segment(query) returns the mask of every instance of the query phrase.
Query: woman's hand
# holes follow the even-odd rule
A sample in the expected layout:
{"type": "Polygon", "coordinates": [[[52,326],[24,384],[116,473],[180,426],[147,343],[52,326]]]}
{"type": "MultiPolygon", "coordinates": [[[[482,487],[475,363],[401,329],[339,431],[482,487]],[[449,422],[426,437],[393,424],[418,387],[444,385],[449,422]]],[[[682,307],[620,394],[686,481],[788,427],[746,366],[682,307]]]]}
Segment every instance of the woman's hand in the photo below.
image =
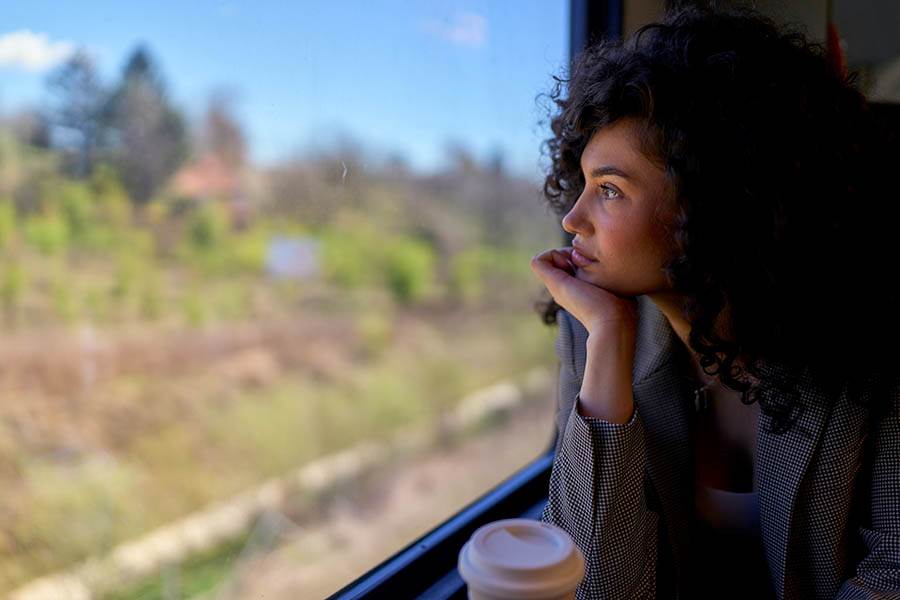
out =
{"type": "Polygon", "coordinates": [[[589,333],[586,343],[587,356],[578,403],[579,414],[621,424],[628,423],[634,414],[632,380],[637,318],[637,298],[621,297],[597,286],[577,278],[577,269],[571,259],[571,247],[546,250],[532,258],[531,268],[544,282],[556,302],[581,322],[589,333]]]}
{"type": "Polygon", "coordinates": [[[564,247],[544,251],[532,257],[530,267],[543,282],[557,303],[581,322],[590,334],[604,330],[614,329],[619,332],[634,333],[637,320],[637,298],[621,297],[600,287],[577,278],[577,268],[571,258],[572,247],[564,247]]]}

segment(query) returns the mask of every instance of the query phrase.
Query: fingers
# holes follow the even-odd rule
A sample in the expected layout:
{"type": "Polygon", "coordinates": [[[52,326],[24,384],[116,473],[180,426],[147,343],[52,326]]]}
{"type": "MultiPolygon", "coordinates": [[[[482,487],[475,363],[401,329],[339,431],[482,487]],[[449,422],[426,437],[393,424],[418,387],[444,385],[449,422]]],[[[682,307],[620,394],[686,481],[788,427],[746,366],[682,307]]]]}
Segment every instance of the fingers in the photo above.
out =
{"type": "Polygon", "coordinates": [[[537,275],[547,284],[554,283],[568,275],[557,265],[552,253],[552,250],[548,250],[537,255],[531,259],[530,265],[533,271],[537,275]]]}
{"type": "Polygon", "coordinates": [[[573,262],[570,259],[569,255],[559,249],[554,249],[552,252],[552,256],[554,263],[557,267],[567,271],[571,274],[574,272],[575,266],[573,262]]]}
{"type": "Polygon", "coordinates": [[[571,259],[571,248],[554,248],[542,252],[535,256],[534,259],[544,260],[549,262],[558,268],[566,270],[574,268],[575,266],[571,259]]]}
{"type": "Polygon", "coordinates": [[[569,259],[558,249],[550,249],[541,252],[534,256],[531,261],[532,268],[539,276],[543,273],[548,273],[547,269],[553,268],[565,271],[569,270],[569,259]]]}
{"type": "Polygon", "coordinates": [[[531,261],[531,268],[541,279],[553,296],[558,299],[570,277],[574,276],[575,266],[568,257],[569,255],[561,249],[549,249],[534,256],[531,261]]]}

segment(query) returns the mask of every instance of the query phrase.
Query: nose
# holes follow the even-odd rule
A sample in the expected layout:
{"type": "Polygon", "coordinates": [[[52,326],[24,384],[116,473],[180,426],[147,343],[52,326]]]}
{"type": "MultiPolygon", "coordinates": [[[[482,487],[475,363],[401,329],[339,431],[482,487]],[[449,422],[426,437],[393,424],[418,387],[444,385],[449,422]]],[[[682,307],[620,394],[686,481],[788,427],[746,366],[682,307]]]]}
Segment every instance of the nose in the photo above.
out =
{"type": "Polygon", "coordinates": [[[587,222],[581,217],[578,200],[572,207],[564,217],[561,222],[562,228],[567,232],[572,234],[581,233],[584,235],[588,234],[585,230],[587,226],[587,222]]]}

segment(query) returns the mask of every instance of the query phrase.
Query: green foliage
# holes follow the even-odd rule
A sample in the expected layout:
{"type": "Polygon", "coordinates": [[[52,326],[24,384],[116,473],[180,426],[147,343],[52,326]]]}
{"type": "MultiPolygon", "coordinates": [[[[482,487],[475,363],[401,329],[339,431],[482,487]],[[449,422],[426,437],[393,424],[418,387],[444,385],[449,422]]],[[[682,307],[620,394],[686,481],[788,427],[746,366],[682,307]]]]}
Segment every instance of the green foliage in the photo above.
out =
{"type": "Polygon", "coordinates": [[[185,243],[178,252],[181,259],[199,268],[208,275],[233,275],[238,272],[258,273],[262,271],[265,261],[268,238],[264,230],[252,230],[237,234],[232,233],[227,210],[221,203],[209,202],[202,206],[195,208],[188,218],[185,243]]]}
{"type": "Polygon", "coordinates": [[[163,300],[159,275],[154,271],[150,270],[145,273],[140,286],[138,301],[138,311],[141,318],[150,321],[154,321],[160,318],[163,312],[163,300]]]}
{"type": "Polygon", "coordinates": [[[15,242],[17,235],[17,219],[15,207],[13,200],[9,198],[2,198],[0,201],[0,248],[8,248],[15,242]]]}
{"type": "Polygon", "coordinates": [[[229,282],[218,287],[214,298],[216,302],[216,311],[222,318],[233,321],[241,320],[247,317],[250,312],[252,304],[252,299],[250,293],[250,284],[239,281],[235,283],[229,282]]]}
{"type": "Polygon", "coordinates": [[[93,323],[105,323],[109,322],[111,313],[110,296],[107,289],[102,289],[98,287],[89,287],[84,291],[82,304],[84,315],[88,317],[93,323]]]}
{"type": "Polygon", "coordinates": [[[401,369],[378,368],[373,370],[360,373],[356,376],[355,387],[362,403],[359,417],[364,419],[372,436],[377,438],[388,434],[398,427],[415,423],[428,416],[429,410],[427,403],[422,400],[422,389],[401,369]]]}
{"type": "Polygon", "coordinates": [[[360,335],[364,351],[370,359],[376,358],[384,353],[389,346],[393,335],[393,322],[392,317],[373,310],[364,312],[357,318],[357,328],[360,335]]]}
{"type": "Polygon", "coordinates": [[[210,316],[204,293],[200,289],[192,288],[184,293],[180,299],[180,305],[183,317],[187,324],[193,327],[198,327],[202,326],[208,322],[210,316]]]}
{"type": "Polygon", "coordinates": [[[471,304],[480,299],[483,293],[483,280],[485,264],[485,252],[478,248],[469,248],[459,253],[451,258],[449,273],[450,281],[450,290],[458,300],[466,304],[471,304]]]}
{"type": "MultiPolygon", "coordinates": [[[[101,169],[98,173],[96,182],[67,181],[52,177],[39,183],[41,197],[40,208],[25,220],[23,230],[27,244],[48,256],[60,255],[71,248],[106,250],[112,247],[127,227],[127,219],[122,213],[122,203],[128,200],[115,195],[121,193],[121,189],[116,187],[115,181],[109,173],[101,169]]],[[[13,216],[11,227],[15,227],[15,213],[13,216]]]]}
{"type": "Polygon", "coordinates": [[[166,583],[166,577],[171,576],[172,571],[176,572],[180,596],[184,598],[193,598],[214,591],[235,569],[235,557],[240,554],[250,537],[250,533],[245,533],[211,550],[200,553],[181,564],[171,567],[171,571],[164,571],[126,590],[117,591],[105,596],[103,600],[169,600],[171,596],[170,586],[166,583]]]}
{"type": "Polygon", "coordinates": [[[93,199],[90,191],[85,184],[78,182],[66,182],[59,191],[60,196],[59,203],[71,240],[76,243],[83,243],[89,236],[90,230],[94,223],[93,199]]]}
{"type": "Polygon", "coordinates": [[[466,392],[468,385],[468,372],[466,366],[457,359],[444,355],[440,355],[421,360],[420,368],[417,372],[417,377],[423,390],[429,390],[428,395],[429,408],[437,413],[447,412],[452,409],[466,392]]]}
{"type": "Polygon", "coordinates": [[[109,461],[97,459],[70,467],[37,461],[26,468],[24,485],[28,491],[29,505],[21,508],[28,518],[10,520],[10,526],[14,537],[23,553],[36,557],[45,557],[46,564],[36,565],[46,571],[110,549],[116,542],[138,530],[140,525],[134,505],[138,480],[136,474],[125,465],[109,461]],[[41,552],[42,548],[52,548],[52,555],[41,552]]]}
{"type": "Polygon", "coordinates": [[[116,257],[117,264],[113,275],[112,282],[109,292],[111,301],[119,306],[125,306],[136,293],[137,288],[146,277],[148,269],[145,261],[141,255],[135,252],[129,252],[121,251],[116,257]]]}
{"type": "Polygon", "coordinates": [[[410,304],[424,299],[432,290],[436,257],[430,245],[415,238],[398,238],[389,242],[386,247],[385,270],[385,277],[387,286],[397,300],[404,304],[410,304]]]}
{"type": "Polygon", "coordinates": [[[99,221],[116,228],[122,228],[130,225],[131,215],[131,204],[126,191],[114,169],[110,165],[100,164],[94,170],[91,176],[90,185],[96,209],[96,215],[99,221]]]}
{"type": "Polygon", "coordinates": [[[316,423],[311,417],[310,399],[299,397],[292,388],[270,390],[264,397],[257,394],[245,396],[234,402],[227,410],[211,416],[209,425],[211,442],[214,446],[225,446],[220,449],[227,455],[234,455],[237,462],[251,472],[264,475],[276,475],[302,463],[315,454],[316,437],[315,433],[316,423]]]}
{"type": "Polygon", "coordinates": [[[421,301],[434,291],[436,256],[431,245],[417,237],[397,235],[378,231],[373,224],[356,217],[345,216],[337,229],[325,229],[319,234],[322,266],[326,279],[348,289],[357,289],[366,285],[379,284],[386,286],[396,300],[404,305],[421,301]]]}
{"type": "Polygon", "coordinates": [[[485,299],[485,295],[491,290],[508,290],[511,286],[532,284],[533,276],[529,266],[531,254],[527,250],[478,246],[464,250],[452,257],[449,266],[449,291],[457,301],[469,306],[485,299]],[[490,290],[485,286],[490,283],[490,290]]]}
{"type": "Polygon", "coordinates": [[[50,285],[50,292],[54,308],[56,313],[65,323],[70,324],[76,321],[79,316],[79,309],[76,296],[72,289],[72,281],[62,273],[58,273],[53,279],[50,285]]]}
{"type": "Polygon", "coordinates": [[[532,254],[528,249],[502,248],[489,247],[484,249],[485,253],[485,263],[486,275],[491,279],[496,278],[511,282],[531,282],[534,277],[529,265],[532,254]]]}
{"type": "Polygon", "coordinates": [[[36,215],[27,219],[24,230],[27,243],[46,256],[61,254],[68,246],[69,236],[66,220],[56,213],[36,215]]]}
{"type": "Polygon", "coordinates": [[[231,258],[230,262],[235,270],[247,273],[260,273],[264,270],[269,238],[268,234],[264,229],[247,231],[239,235],[234,235],[228,243],[231,258]]]}
{"type": "Polygon", "coordinates": [[[8,259],[2,267],[2,273],[0,281],[0,298],[7,320],[13,322],[17,321],[22,301],[28,282],[27,274],[18,262],[8,259]]]}
{"type": "Polygon", "coordinates": [[[223,206],[215,202],[207,202],[195,210],[188,227],[188,240],[193,249],[202,253],[208,253],[223,246],[229,232],[228,216],[223,206]]]}
{"type": "Polygon", "coordinates": [[[378,249],[374,239],[362,231],[358,232],[346,233],[334,231],[324,231],[320,236],[321,260],[324,274],[327,279],[347,289],[357,289],[374,280],[378,249]]]}
{"type": "Polygon", "coordinates": [[[151,231],[133,228],[127,231],[127,238],[119,241],[123,242],[121,250],[135,255],[140,257],[145,261],[150,261],[154,259],[155,249],[155,240],[151,231]]]}

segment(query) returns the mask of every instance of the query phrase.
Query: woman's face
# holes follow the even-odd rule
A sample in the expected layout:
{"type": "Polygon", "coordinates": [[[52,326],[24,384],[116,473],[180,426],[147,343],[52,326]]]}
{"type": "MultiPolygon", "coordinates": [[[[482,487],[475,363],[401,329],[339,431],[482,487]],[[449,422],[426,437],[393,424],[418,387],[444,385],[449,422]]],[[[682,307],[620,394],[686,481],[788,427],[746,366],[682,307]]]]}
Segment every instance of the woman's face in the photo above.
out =
{"type": "Polygon", "coordinates": [[[595,262],[577,269],[576,277],[619,295],[632,297],[672,289],[661,268],[672,255],[673,242],[666,229],[674,215],[674,196],[664,171],[641,152],[637,132],[637,120],[625,118],[601,128],[593,135],[582,154],[581,165],[585,180],[585,189],[562,221],[563,228],[574,235],[573,244],[586,250],[595,262]]]}

